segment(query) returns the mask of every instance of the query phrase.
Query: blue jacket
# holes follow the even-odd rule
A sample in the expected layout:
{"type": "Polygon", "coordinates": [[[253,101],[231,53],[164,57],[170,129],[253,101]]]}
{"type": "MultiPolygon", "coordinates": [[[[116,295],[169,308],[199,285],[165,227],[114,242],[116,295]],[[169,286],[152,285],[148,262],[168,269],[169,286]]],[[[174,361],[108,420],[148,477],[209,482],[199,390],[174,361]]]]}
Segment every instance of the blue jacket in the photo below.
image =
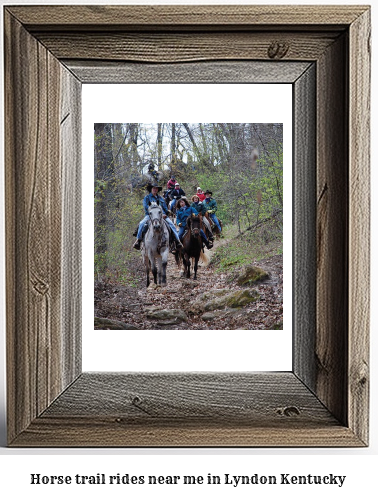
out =
{"type": "Polygon", "coordinates": [[[156,197],[151,194],[153,193],[150,193],[144,197],[143,202],[143,206],[145,211],[145,215],[149,215],[148,214],[149,203],[156,202],[158,201],[162,208],[165,215],[168,215],[168,209],[165,200],[159,195],[156,197]]]}
{"type": "Polygon", "coordinates": [[[205,215],[206,211],[203,206],[202,202],[197,202],[199,203],[192,202],[191,205],[191,207],[195,209],[199,214],[204,215],[205,215]]]}
{"type": "Polygon", "coordinates": [[[208,203],[206,198],[205,198],[202,203],[205,210],[206,211],[211,210],[215,213],[217,209],[217,204],[215,200],[216,199],[210,198],[209,202],[208,203]]]}
{"type": "Polygon", "coordinates": [[[193,214],[198,215],[198,213],[193,207],[189,206],[190,207],[186,206],[185,207],[181,207],[177,212],[176,214],[176,218],[177,224],[181,223],[181,227],[185,227],[186,225],[187,218],[193,214]]]}

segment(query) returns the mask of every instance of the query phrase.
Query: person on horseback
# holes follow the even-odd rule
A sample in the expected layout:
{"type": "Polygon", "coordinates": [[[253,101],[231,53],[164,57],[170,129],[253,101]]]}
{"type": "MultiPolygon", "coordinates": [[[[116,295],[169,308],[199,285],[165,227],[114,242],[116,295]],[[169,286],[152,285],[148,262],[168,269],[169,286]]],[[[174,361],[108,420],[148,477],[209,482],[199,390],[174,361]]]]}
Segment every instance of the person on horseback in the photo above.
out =
{"type": "MultiPolygon", "coordinates": [[[[186,197],[182,197],[178,202],[178,209],[176,213],[176,220],[178,225],[180,229],[178,234],[181,241],[185,232],[188,216],[189,218],[192,214],[196,215],[200,215],[189,203],[186,197]]],[[[208,240],[203,230],[201,228],[200,232],[201,238],[207,248],[209,249],[213,247],[212,241],[208,240]]]]}
{"type": "Polygon", "coordinates": [[[176,202],[183,196],[185,196],[185,193],[181,188],[178,182],[176,182],[175,185],[175,187],[173,191],[171,191],[170,196],[172,199],[171,203],[170,204],[170,210],[172,210],[173,212],[176,202]]]}
{"type": "Polygon", "coordinates": [[[193,195],[191,199],[192,200],[191,207],[195,209],[197,212],[203,216],[203,222],[206,227],[207,230],[209,235],[209,240],[214,240],[214,238],[211,227],[210,223],[206,217],[205,218],[206,210],[198,195],[193,195]]]}
{"type": "Polygon", "coordinates": [[[197,187],[197,195],[199,199],[199,201],[201,201],[202,202],[205,198],[205,194],[201,188],[199,187],[197,187]]]}
{"type": "Polygon", "coordinates": [[[158,181],[159,173],[155,170],[155,166],[152,160],[149,161],[148,169],[148,173],[156,182],[158,181]]]}
{"type": "Polygon", "coordinates": [[[215,214],[217,210],[217,205],[216,200],[212,198],[212,192],[208,190],[205,193],[205,199],[202,203],[204,208],[208,213],[210,217],[215,224],[219,230],[220,233],[222,230],[220,223],[215,214]]]}
{"type": "Polygon", "coordinates": [[[164,197],[168,207],[171,200],[171,194],[174,189],[176,181],[174,176],[173,173],[167,183],[166,191],[164,193],[164,197]]]}
{"type": "Polygon", "coordinates": [[[175,188],[176,180],[174,175],[172,174],[170,178],[167,183],[167,189],[168,191],[171,190],[175,188]]]}
{"type": "Polygon", "coordinates": [[[145,216],[139,224],[137,235],[137,239],[132,247],[140,251],[140,245],[142,241],[144,230],[147,229],[146,225],[149,219],[148,210],[149,204],[153,202],[157,202],[162,208],[164,213],[163,217],[166,223],[169,227],[175,239],[176,243],[176,248],[181,248],[182,244],[179,238],[175,227],[173,223],[168,216],[168,209],[165,202],[164,198],[157,193],[163,189],[155,183],[156,184],[148,184],[146,188],[149,193],[144,197],[143,201],[143,205],[145,212],[145,216]]]}

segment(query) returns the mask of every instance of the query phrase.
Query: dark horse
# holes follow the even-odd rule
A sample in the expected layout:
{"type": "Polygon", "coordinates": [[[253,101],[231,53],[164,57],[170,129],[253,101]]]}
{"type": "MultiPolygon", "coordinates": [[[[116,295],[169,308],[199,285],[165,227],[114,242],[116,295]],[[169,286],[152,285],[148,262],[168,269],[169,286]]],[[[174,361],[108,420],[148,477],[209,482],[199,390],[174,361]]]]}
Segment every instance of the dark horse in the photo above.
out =
{"type": "Polygon", "coordinates": [[[190,278],[190,259],[192,258],[194,262],[194,279],[197,279],[198,260],[201,256],[205,262],[207,262],[207,258],[203,252],[203,246],[200,233],[201,225],[201,216],[192,214],[193,215],[187,218],[186,231],[182,239],[183,247],[180,252],[184,267],[184,271],[186,278],[190,278]]]}
{"type": "MultiPolygon", "coordinates": [[[[209,222],[214,236],[215,234],[216,238],[220,238],[221,237],[221,233],[218,228],[217,226],[211,218],[207,211],[205,215],[205,217],[209,222]]],[[[223,231],[223,225],[222,221],[218,218],[219,223],[223,231]]],[[[209,231],[205,230],[205,233],[208,237],[208,232],[209,231]]]]}

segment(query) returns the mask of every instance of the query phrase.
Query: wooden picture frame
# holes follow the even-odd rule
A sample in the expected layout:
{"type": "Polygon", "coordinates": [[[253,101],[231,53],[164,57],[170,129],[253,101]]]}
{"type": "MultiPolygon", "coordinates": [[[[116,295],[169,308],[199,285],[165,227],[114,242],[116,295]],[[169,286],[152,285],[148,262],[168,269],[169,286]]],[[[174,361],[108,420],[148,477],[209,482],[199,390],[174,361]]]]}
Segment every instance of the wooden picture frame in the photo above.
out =
{"type": "Polygon", "coordinates": [[[368,446],[369,343],[369,192],[370,8],[363,6],[5,6],[5,142],[7,321],[7,409],[8,445],[17,447],[150,446],[265,446],[368,446]],[[81,373],[80,193],[81,161],[80,101],[81,85],[86,82],[163,81],[158,69],[170,64],[168,81],[213,81],[216,73],[222,81],[286,81],[293,84],[294,108],[294,187],[294,333],[292,373],[81,373]]]}

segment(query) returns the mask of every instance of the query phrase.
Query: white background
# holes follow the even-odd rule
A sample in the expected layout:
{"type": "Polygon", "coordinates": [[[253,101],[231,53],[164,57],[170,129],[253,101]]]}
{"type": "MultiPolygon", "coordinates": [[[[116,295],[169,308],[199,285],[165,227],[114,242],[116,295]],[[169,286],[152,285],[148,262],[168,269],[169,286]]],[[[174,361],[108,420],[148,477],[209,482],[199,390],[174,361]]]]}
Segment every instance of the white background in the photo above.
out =
{"type": "MultiPolygon", "coordinates": [[[[86,223],[83,227],[83,371],[290,371],[292,367],[292,288],[291,284],[292,268],[292,219],[291,215],[292,187],[292,85],[263,84],[249,84],[237,85],[236,91],[234,84],[208,84],[106,85],[83,85],[83,179],[93,179],[93,123],[168,123],[175,122],[234,123],[239,122],[270,123],[283,123],[284,139],[284,308],[284,329],[276,331],[178,331],[174,330],[160,331],[93,331],[94,306],[93,301],[93,225],[86,223]],[[130,352],[144,354],[136,356],[125,356],[130,352]],[[181,104],[177,106],[166,105],[173,102],[181,104]],[[132,102],[127,96],[133,95],[132,102]]],[[[93,221],[93,187],[90,182],[83,182],[83,221],[93,221]]]]}
{"type": "MultiPolygon", "coordinates": [[[[83,449],[55,450],[17,450],[5,448],[5,420],[4,405],[5,383],[3,370],[0,388],[3,392],[0,419],[0,491],[3,498],[27,496],[31,498],[65,498],[69,495],[73,498],[80,498],[84,495],[89,495],[93,498],[101,498],[106,494],[115,499],[124,499],[131,494],[139,498],[146,498],[152,495],[168,498],[193,498],[208,498],[211,494],[220,498],[261,498],[261,492],[268,497],[315,498],[353,500],[360,497],[373,498],[376,491],[376,478],[378,443],[377,378],[377,347],[376,332],[378,323],[377,292],[376,282],[378,275],[376,262],[372,259],[371,334],[371,443],[369,448],[359,449],[182,449],[110,449],[88,450],[83,449]],[[285,473],[298,474],[339,474],[348,476],[342,489],[336,486],[287,486],[262,487],[242,486],[235,488],[228,486],[198,487],[161,486],[147,489],[103,486],[66,486],[60,487],[48,486],[38,487],[29,485],[29,473],[54,474],[94,474],[102,472],[112,474],[200,474],[205,476],[209,473],[221,475],[227,473],[239,475],[256,473],[268,475],[285,473]]],[[[377,256],[377,196],[372,196],[372,256],[377,256]]],[[[377,15],[374,6],[372,11],[373,31],[373,60],[372,89],[377,89],[376,70],[377,37],[374,28],[377,22],[377,15]]],[[[372,142],[372,192],[378,189],[376,169],[377,161],[377,141],[372,142]]],[[[377,104],[375,93],[372,91],[372,138],[378,137],[377,118],[377,104]]],[[[323,1],[322,4],[366,4],[360,1],[323,1]]],[[[1,357],[4,361],[4,318],[2,324],[1,357]]],[[[106,3],[93,1],[62,2],[63,4],[80,3],[106,3]]],[[[201,3],[211,4],[234,3],[209,0],[201,3]]],[[[273,2],[258,1],[259,4],[286,4],[277,0],[273,2]]],[[[0,271],[4,280],[3,247],[0,271]]],[[[291,4],[312,4],[315,2],[291,1],[291,4]]],[[[25,3],[12,0],[11,4],[25,3]]],[[[254,3],[240,0],[236,3],[254,3]]],[[[1,219],[1,230],[5,223],[1,219]]],[[[4,316],[4,302],[1,307],[4,316]]],[[[140,3],[134,0],[133,4],[140,3]]]]}

